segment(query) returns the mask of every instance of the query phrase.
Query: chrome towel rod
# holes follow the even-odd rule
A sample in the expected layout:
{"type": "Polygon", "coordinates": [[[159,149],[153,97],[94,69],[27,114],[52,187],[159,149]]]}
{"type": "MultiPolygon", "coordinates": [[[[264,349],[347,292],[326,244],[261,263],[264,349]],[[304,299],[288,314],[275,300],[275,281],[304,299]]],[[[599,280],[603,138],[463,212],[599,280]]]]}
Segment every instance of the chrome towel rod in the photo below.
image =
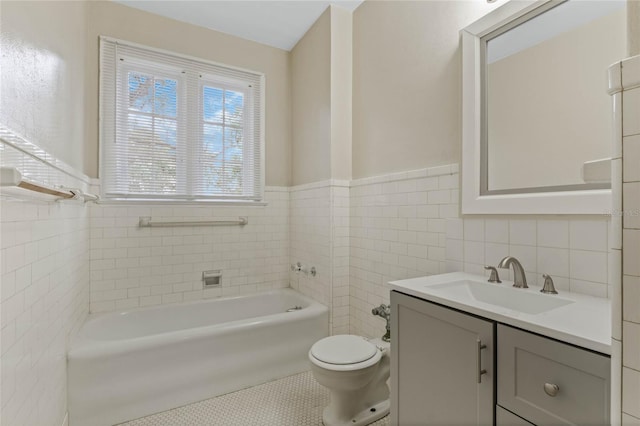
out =
{"type": "Polygon", "coordinates": [[[220,220],[198,221],[177,221],[157,222],[153,222],[150,217],[139,217],[139,227],[168,227],[201,226],[219,226],[238,225],[243,226],[248,224],[248,217],[241,217],[237,220],[220,220]]]}

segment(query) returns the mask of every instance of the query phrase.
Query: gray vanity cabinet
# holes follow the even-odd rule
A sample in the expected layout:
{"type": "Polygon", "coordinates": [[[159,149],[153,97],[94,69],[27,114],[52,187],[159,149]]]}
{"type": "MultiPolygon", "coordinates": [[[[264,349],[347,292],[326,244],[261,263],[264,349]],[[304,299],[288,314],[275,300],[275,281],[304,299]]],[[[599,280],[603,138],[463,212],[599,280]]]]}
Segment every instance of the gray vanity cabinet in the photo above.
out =
{"type": "Polygon", "coordinates": [[[391,384],[392,392],[391,423],[395,425],[442,425],[446,424],[489,425],[494,424],[494,332],[495,326],[493,322],[482,319],[393,291],[391,295],[392,329],[391,384]]]}
{"type": "Polygon", "coordinates": [[[400,426],[419,425],[493,425],[500,426],[605,425],[610,423],[610,357],[446,307],[392,290],[391,295],[391,424],[400,426]]]}

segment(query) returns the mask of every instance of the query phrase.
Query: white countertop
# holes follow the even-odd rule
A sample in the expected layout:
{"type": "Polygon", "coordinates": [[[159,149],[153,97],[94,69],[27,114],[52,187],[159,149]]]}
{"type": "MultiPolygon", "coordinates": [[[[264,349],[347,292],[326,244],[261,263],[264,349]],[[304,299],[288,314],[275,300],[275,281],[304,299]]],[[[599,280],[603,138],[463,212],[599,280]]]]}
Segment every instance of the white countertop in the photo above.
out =
{"type": "Polygon", "coordinates": [[[533,292],[544,297],[565,299],[573,302],[546,312],[530,314],[479,301],[468,295],[442,292],[443,284],[464,281],[482,282],[492,286],[512,286],[513,282],[505,280],[500,284],[488,283],[486,277],[459,272],[389,282],[393,290],[499,322],[602,353],[611,355],[611,307],[608,299],[594,297],[561,291],[556,295],[545,295],[539,293],[540,287],[531,285],[529,289],[515,289],[516,291],[533,292]]]}

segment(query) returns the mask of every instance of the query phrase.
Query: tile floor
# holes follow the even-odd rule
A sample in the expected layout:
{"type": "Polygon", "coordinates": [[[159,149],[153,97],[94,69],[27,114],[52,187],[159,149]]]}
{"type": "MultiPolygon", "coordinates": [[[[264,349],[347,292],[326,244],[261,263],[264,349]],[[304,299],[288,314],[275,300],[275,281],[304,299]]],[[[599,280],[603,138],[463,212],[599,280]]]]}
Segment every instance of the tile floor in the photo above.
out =
{"type": "MultiPolygon", "coordinates": [[[[199,402],[121,424],[121,426],[254,426],[322,426],[321,416],[322,410],[328,402],[329,396],[328,391],[316,383],[310,371],[299,374],[199,402]]],[[[372,424],[372,426],[389,426],[388,416],[372,424]]]]}

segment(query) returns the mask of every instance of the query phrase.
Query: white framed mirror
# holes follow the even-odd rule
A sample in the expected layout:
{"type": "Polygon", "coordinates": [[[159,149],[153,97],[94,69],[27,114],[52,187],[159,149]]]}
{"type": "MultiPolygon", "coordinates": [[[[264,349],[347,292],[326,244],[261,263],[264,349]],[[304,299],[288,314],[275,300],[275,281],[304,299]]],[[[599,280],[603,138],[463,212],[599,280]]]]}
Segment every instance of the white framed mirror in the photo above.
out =
{"type": "Polygon", "coordinates": [[[511,1],[462,30],[463,72],[463,117],[462,214],[604,214],[611,206],[612,107],[606,89],[606,71],[610,64],[625,56],[625,0],[591,1],[569,0],[543,0],[539,1],[511,1]]]}

